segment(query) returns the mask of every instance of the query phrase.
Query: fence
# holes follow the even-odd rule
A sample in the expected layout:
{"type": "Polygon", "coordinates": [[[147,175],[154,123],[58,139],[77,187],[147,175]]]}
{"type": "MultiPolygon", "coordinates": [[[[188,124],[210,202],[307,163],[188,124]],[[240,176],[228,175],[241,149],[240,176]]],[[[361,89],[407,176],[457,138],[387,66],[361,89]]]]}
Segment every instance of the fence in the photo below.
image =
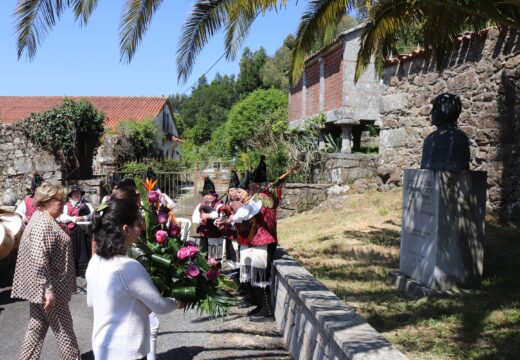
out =
{"type": "MultiPolygon", "coordinates": [[[[203,187],[205,177],[209,177],[214,182],[217,193],[220,195],[224,194],[228,188],[230,172],[228,166],[229,162],[216,161],[203,163],[201,168],[196,162],[192,170],[177,172],[156,172],[158,179],[157,185],[161,191],[177,202],[175,212],[176,216],[190,219],[193,212],[198,203],[202,201],[202,197],[200,193],[203,187]]],[[[110,179],[116,176],[119,178],[134,178],[135,182],[144,180],[145,173],[126,173],[121,171],[110,174],[106,174],[106,184],[110,183],[110,179]]]]}

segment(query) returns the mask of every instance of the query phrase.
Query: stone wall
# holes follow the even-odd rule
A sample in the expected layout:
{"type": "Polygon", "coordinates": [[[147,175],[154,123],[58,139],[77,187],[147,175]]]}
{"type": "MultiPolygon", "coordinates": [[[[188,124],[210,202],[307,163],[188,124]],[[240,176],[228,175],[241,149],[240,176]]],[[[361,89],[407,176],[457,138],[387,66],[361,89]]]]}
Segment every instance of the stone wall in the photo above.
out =
{"type": "Polygon", "coordinates": [[[351,183],[358,179],[374,177],[377,166],[377,162],[379,155],[366,154],[360,153],[335,153],[333,154],[329,154],[326,159],[324,169],[314,173],[318,183],[328,183],[340,185],[351,183]]]}
{"type": "Polygon", "coordinates": [[[294,360],[305,359],[336,359],[340,360],[353,359],[378,360],[390,360],[405,359],[407,358],[352,309],[348,306],[324,285],[313,277],[305,268],[279,248],[276,253],[273,268],[273,302],[275,306],[275,317],[287,348],[294,360]]]}
{"type": "Polygon", "coordinates": [[[21,133],[13,129],[12,125],[0,125],[0,155],[2,159],[0,162],[0,205],[12,206],[19,200],[24,198],[26,194],[26,189],[30,188],[33,172],[38,171],[45,180],[60,182],[62,178],[61,168],[54,156],[33,144],[21,133]]]}
{"type": "Polygon", "coordinates": [[[302,212],[307,211],[317,206],[327,199],[327,190],[332,185],[326,184],[306,184],[290,183],[285,185],[282,194],[282,201],[277,210],[277,218],[283,218],[302,212]]]}
{"type": "Polygon", "coordinates": [[[434,130],[430,122],[431,101],[438,95],[444,92],[450,92],[460,96],[463,104],[463,110],[459,120],[459,127],[470,137],[471,153],[471,170],[483,170],[488,172],[488,206],[492,209],[512,210],[520,208],[520,144],[518,140],[520,136],[520,35],[516,32],[500,32],[493,28],[478,36],[474,35],[462,37],[451,59],[449,68],[441,73],[436,72],[434,63],[420,56],[415,56],[386,68],[383,79],[384,89],[381,103],[382,129],[380,135],[380,163],[401,168],[419,168],[424,138],[434,130]]]}

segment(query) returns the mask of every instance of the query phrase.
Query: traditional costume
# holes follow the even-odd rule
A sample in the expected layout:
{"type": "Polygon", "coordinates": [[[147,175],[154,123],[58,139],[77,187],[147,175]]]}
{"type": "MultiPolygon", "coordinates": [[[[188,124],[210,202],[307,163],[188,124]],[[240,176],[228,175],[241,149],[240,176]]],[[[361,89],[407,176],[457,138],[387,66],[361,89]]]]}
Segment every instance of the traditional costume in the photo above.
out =
{"type": "Polygon", "coordinates": [[[195,209],[192,215],[192,222],[198,225],[197,230],[200,236],[200,244],[202,252],[207,252],[209,258],[221,259],[223,255],[223,245],[222,232],[214,225],[214,220],[218,218],[218,210],[223,205],[218,199],[214,184],[210,178],[206,177],[204,181],[203,190],[199,193],[204,196],[204,201],[199,204],[195,209]],[[205,220],[200,219],[202,213],[208,214],[209,218],[205,220]]]}
{"type": "Polygon", "coordinates": [[[17,214],[21,215],[23,219],[26,225],[30,220],[35,211],[37,210],[33,203],[33,199],[36,189],[42,184],[43,180],[39,173],[35,172],[32,179],[31,184],[30,194],[26,196],[22,202],[18,205],[15,211],[17,214]]]}
{"type": "MultiPolygon", "coordinates": [[[[276,209],[278,201],[275,195],[266,190],[254,194],[249,202],[237,210],[233,216],[233,221],[237,227],[238,239],[240,246],[240,282],[249,284],[258,307],[249,313],[251,321],[269,321],[274,319],[271,302],[270,287],[270,274],[274,253],[277,246],[276,215],[276,209]]],[[[267,170],[263,155],[259,164],[252,177],[251,182],[259,186],[267,183],[267,170]]]]}
{"type": "Polygon", "coordinates": [[[77,225],[77,222],[81,219],[84,221],[90,221],[94,211],[93,207],[85,200],[84,193],[79,185],[74,184],[71,188],[71,191],[68,195],[67,201],[64,206],[63,213],[57,220],[62,226],[66,232],[71,238],[73,246],[73,250],[76,276],[84,277],[87,266],[92,254],[92,242],[91,237],[84,229],[77,225]],[[74,200],[72,196],[73,193],[80,193],[79,199],[74,200]]]}

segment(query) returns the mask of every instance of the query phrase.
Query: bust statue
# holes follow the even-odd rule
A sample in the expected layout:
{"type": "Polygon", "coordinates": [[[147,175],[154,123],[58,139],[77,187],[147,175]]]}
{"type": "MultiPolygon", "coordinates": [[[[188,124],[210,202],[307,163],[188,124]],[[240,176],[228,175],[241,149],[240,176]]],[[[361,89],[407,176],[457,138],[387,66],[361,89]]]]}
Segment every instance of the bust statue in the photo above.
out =
{"type": "Polygon", "coordinates": [[[466,134],[458,128],[457,121],[462,109],[462,105],[458,96],[449,93],[445,93],[436,97],[433,101],[433,105],[431,113],[432,123],[438,128],[426,138],[424,142],[421,165],[421,169],[426,169],[450,171],[469,170],[470,155],[469,146],[469,140],[466,134]]]}

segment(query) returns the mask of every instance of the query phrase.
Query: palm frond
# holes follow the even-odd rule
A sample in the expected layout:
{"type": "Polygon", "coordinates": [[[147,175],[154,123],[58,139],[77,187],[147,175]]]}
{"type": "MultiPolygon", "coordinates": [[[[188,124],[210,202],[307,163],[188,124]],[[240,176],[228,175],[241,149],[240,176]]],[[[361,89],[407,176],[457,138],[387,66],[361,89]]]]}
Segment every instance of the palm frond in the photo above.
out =
{"type": "Polygon", "coordinates": [[[320,39],[329,42],[332,38],[335,31],[343,15],[347,14],[348,10],[352,9],[356,2],[355,0],[311,0],[304,14],[298,27],[294,50],[293,48],[290,76],[292,83],[297,83],[301,75],[303,68],[305,56],[309,53],[315,43],[320,39]]]}
{"type": "Polygon", "coordinates": [[[372,7],[367,20],[367,24],[362,33],[361,44],[356,65],[355,82],[360,78],[373,57],[377,72],[380,76],[384,67],[384,61],[390,54],[396,41],[396,35],[412,23],[421,23],[421,30],[422,44],[427,56],[431,56],[434,60],[438,70],[444,69],[448,64],[456,43],[456,37],[461,33],[468,30],[478,31],[490,25],[520,28],[520,0],[381,0],[372,7]]]}
{"type": "Polygon", "coordinates": [[[69,3],[73,10],[76,22],[78,19],[81,25],[86,25],[90,17],[97,6],[99,0],[69,0],[69,3]]]}
{"type": "Polygon", "coordinates": [[[41,42],[54,26],[66,7],[68,6],[68,2],[63,0],[20,0],[15,11],[17,39],[17,48],[18,58],[21,58],[24,52],[30,60],[35,56],[37,49],[41,42]]]}
{"type": "Polygon", "coordinates": [[[127,0],[126,4],[123,11],[120,27],[120,46],[121,60],[129,62],[131,61],[140,42],[143,36],[146,32],[153,16],[160,6],[163,0],[127,0]]]}
{"type": "Polygon", "coordinates": [[[199,0],[193,5],[193,9],[183,26],[182,34],[178,46],[177,57],[178,81],[185,81],[191,73],[196,57],[201,51],[204,46],[215,33],[223,26],[228,16],[229,7],[234,0],[199,0]]]}
{"type": "Polygon", "coordinates": [[[249,32],[251,26],[258,16],[272,10],[278,11],[280,9],[287,6],[288,0],[283,0],[279,1],[275,0],[252,0],[248,1],[236,1],[228,10],[228,20],[226,26],[225,49],[227,60],[234,60],[236,56],[238,49],[240,49],[249,32]]]}

